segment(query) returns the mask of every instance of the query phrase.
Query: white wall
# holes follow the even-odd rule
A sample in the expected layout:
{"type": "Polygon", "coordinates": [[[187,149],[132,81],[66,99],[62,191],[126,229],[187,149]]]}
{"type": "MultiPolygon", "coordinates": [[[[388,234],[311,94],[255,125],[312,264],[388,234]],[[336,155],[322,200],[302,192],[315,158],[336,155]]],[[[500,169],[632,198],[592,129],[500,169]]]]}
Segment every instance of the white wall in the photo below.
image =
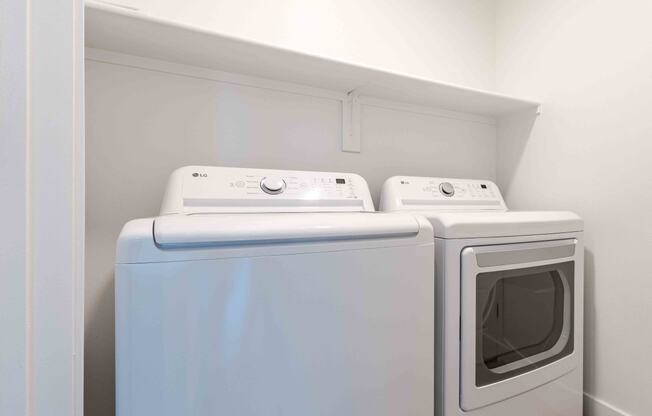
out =
{"type": "Polygon", "coordinates": [[[22,0],[4,1],[0,2],[0,39],[13,39],[0,47],[0,193],[3,197],[2,212],[0,219],[0,228],[4,231],[0,243],[0,348],[0,415],[25,415],[28,408],[29,356],[28,327],[30,321],[28,303],[29,284],[28,273],[29,268],[28,235],[29,226],[28,201],[29,179],[26,174],[28,170],[28,118],[29,114],[28,79],[28,3],[22,0]]]}
{"type": "Polygon", "coordinates": [[[362,153],[341,152],[341,102],[335,99],[319,98],[218,82],[212,80],[117,64],[87,60],[86,70],[87,218],[86,273],[86,370],[85,409],[88,416],[114,415],[114,325],[113,270],[115,241],[123,224],[130,219],[157,215],[167,177],[177,167],[193,164],[355,172],[368,179],[377,204],[380,187],[386,178],[396,174],[495,178],[495,125],[477,118],[441,112],[444,116],[422,113],[428,110],[400,111],[369,105],[362,105],[362,153]]]}
{"type": "Polygon", "coordinates": [[[649,0],[633,0],[626,2],[590,0],[499,0],[497,4],[497,88],[504,92],[539,97],[543,100],[543,113],[534,124],[524,118],[507,121],[499,127],[498,179],[511,207],[521,209],[544,208],[573,209],[586,219],[585,392],[599,400],[587,399],[587,414],[609,416],[618,414],[647,415],[652,407],[652,396],[646,392],[652,384],[652,362],[647,358],[652,350],[652,332],[650,328],[652,280],[648,262],[652,248],[652,139],[652,27],[650,23],[652,4],[649,0]]]}
{"type": "Polygon", "coordinates": [[[494,13],[494,0],[308,0],[196,0],[190,1],[168,0],[110,0],[110,3],[124,3],[156,16],[184,22],[226,34],[343,61],[481,88],[490,88],[493,81],[494,13]]]}
{"type": "Polygon", "coordinates": [[[1,0],[0,5],[0,193],[2,197],[0,228],[3,232],[0,247],[0,405],[0,415],[82,415],[83,309],[83,102],[83,73],[82,0],[53,1],[47,0],[1,0]]]}

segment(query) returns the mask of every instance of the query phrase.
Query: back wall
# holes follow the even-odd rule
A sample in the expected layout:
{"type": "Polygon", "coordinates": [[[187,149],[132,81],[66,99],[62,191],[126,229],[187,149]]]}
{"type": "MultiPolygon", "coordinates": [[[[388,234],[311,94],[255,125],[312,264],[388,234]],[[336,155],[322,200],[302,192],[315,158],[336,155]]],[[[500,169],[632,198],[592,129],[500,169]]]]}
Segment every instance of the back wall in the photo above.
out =
{"type": "Polygon", "coordinates": [[[86,283],[85,414],[92,416],[114,416],[114,319],[113,270],[115,243],[122,226],[131,219],[157,215],[168,175],[178,167],[191,164],[206,165],[351,172],[360,174],[368,180],[376,205],[381,185],[387,177],[397,174],[495,179],[496,126],[491,120],[429,109],[413,108],[398,110],[379,103],[362,105],[362,153],[341,152],[341,102],[337,100],[237,85],[149,68],[145,69],[123,64],[86,60],[86,283]]]}

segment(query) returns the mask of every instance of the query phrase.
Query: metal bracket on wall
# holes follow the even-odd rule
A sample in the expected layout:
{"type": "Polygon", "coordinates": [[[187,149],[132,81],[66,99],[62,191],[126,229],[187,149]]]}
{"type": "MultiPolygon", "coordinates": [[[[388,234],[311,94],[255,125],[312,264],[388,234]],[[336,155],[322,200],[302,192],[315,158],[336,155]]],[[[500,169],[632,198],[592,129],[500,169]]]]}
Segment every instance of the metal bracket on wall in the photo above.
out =
{"type": "Polygon", "coordinates": [[[346,98],[342,102],[342,151],[347,152],[359,153],[361,150],[361,138],[360,129],[361,125],[360,114],[360,101],[358,93],[354,90],[353,90],[348,93],[346,98]]]}

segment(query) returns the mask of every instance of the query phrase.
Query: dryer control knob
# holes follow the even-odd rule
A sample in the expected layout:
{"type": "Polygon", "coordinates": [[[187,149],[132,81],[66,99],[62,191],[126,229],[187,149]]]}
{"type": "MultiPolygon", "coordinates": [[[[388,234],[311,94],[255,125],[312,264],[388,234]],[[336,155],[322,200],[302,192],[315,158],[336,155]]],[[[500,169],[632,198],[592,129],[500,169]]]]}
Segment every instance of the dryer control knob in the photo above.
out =
{"type": "Polygon", "coordinates": [[[449,182],[445,182],[440,184],[439,188],[442,194],[449,197],[453,196],[455,192],[454,186],[450,183],[449,182]]]}
{"type": "Polygon", "coordinates": [[[269,176],[271,177],[266,177],[261,180],[260,185],[261,189],[265,192],[273,195],[282,193],[285,189],[286,185],[285,181],[281,178],[276,176],[269,176]]]}

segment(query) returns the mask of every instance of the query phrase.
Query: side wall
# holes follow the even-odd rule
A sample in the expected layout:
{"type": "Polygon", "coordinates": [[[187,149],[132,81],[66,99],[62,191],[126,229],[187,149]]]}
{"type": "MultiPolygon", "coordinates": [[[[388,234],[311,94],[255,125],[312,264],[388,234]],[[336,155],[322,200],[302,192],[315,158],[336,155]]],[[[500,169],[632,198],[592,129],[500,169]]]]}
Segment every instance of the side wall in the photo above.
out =
{"type": "Polygon", "coordinates": [[[649,113],[652,103],[652,29],[648,21],[652,13],[652,3],[646,0],[635,0],[624,3],[593,0],[499,0],[497,4],[497,88],[507,93],[538,97],[543,100],[543,112],[536,121],[516,117],[499,124],[498,181],[512,209],[572,209],[586,220],[585,378],[586,414],[600,416],[647,415],[652,407],[652,396],[645,393],[645,386],[652,386],[652,364],[646,358],[652,350],[652,333],[649,329],[652,312],[649,254],[652,249],[652,175],[650,168],[652,120],[649,113]]]}
{"type": "Polygon", "coordinates": [[[53,2],[48,0],[0,0],[0,192],[2,199],[0,227],[3,233],[0,249],[0,407],[1,415],[82,415],[83,395],[83,253],[84,249],[83,70],[83,3],[79,0],[53,2]]]}
{"type": "Polygon", "coordinates": [[[29,335],[30,315],[29,310],[30,282],[29,269],[29,166],[28,147],[29,93],[28,87],[29,75],[29,38],[28,33],[29,17],[29,3],[21,0],[1,0],[0,5],[0,39],[13,39],[0,47],[0,194],[4,196],[0,227],[3,231],[3,237],[0,241],[0,330],[2,334],[0,344],[0,415],[25,415],[29,407],[30,360],[29,347],[30,342],[29,335]]]}

